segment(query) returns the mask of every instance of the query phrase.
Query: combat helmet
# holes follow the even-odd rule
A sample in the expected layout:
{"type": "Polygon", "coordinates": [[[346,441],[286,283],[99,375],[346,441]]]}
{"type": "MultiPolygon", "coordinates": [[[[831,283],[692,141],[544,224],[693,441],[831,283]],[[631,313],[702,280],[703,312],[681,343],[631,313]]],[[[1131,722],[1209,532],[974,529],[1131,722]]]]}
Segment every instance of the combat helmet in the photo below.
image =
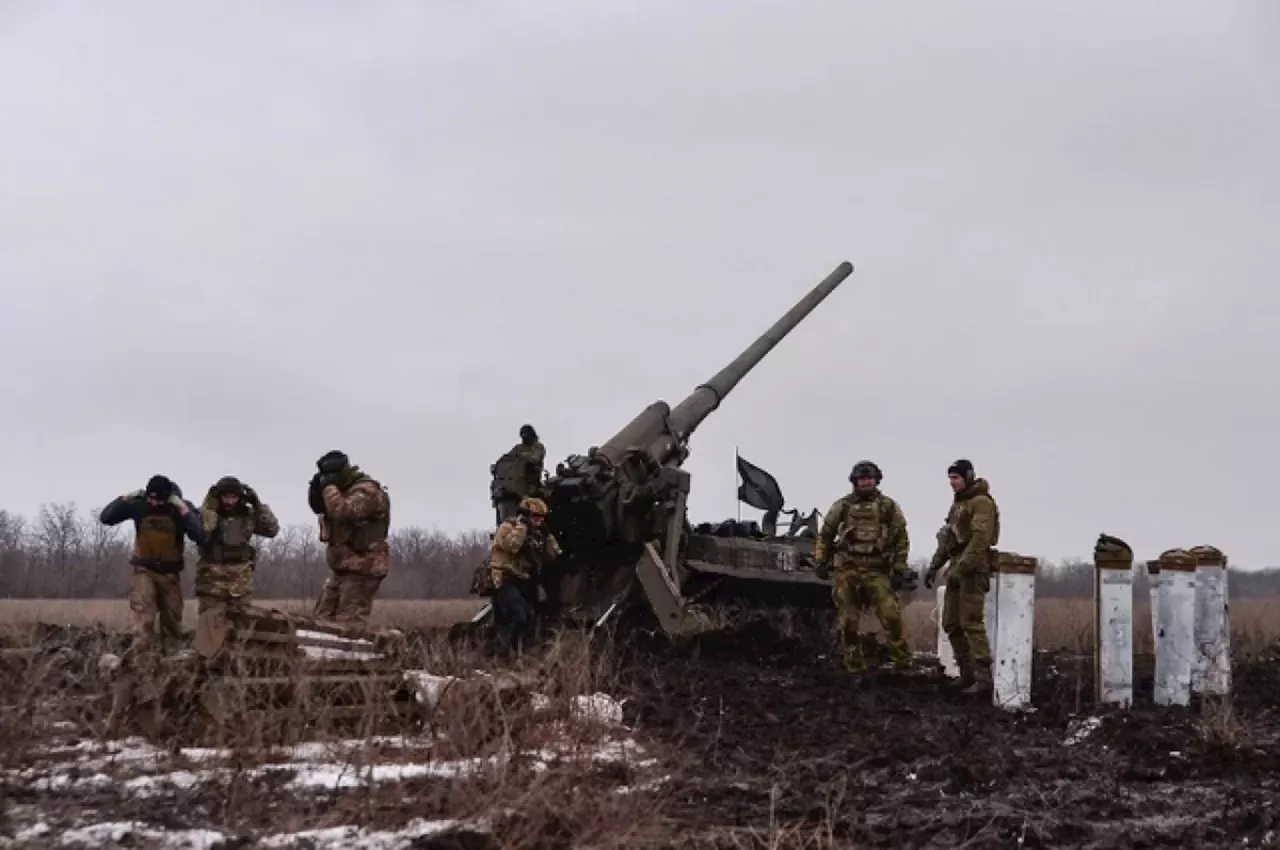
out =
{"type": "Polygon", "coordinates": [[[878,486],[884,477],[878,465],[869,460],[861,460],[854,464],[849,477],[850,482],[855,483],[859,477],[872,477],[878,486]]]}
{"type": "Polygon", "coordinates": [[[542,499],[535,497],[524,497],[519,504],[519,509],[520,513],[536,516],[546,516],[549,512],[548,506],[542,499]]]}

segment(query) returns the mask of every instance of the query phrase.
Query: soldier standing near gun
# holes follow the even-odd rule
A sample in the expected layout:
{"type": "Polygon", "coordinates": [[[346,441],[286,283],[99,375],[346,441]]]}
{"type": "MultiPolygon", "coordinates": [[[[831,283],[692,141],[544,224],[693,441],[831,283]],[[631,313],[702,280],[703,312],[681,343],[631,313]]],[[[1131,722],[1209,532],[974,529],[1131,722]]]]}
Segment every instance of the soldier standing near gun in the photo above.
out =
{"type": "Polygon", "coordinates": [[[495,508],[497,524],[514,517],[523,498],[542,496],[541,487],[546,450],[532,425],[526,424],[519,429],[520,441],[491,466],[491,500],[495,508]]]}
{"type": "Polygon", "coordinates": [[[910,653],[903,637],[901,613],[896,591],[903,588],[914,589],[916,576],[908,567],[909,541],[905,517],[897,502],[879,491],[883,473],[874,462],[863,460],[854,465],[848,480],[854,485],[852,493],[837,500],[827,513],[815,544],[816,573],[824,579],[829,577],[834,544],[835,576],[832,590],[842,643],[844,667],[850,672],[858,673],[866,671],[859,630],[860,612],[872,606],[889,641],[894,667],[902,670],[910,667],[910,653]]]}
{"type": "Polygon", "coordinates": [[[326,560],[332,573],[324,585],[314,611],[315,617],[365,625],[370,614],[374,598],[389,569],[390,553],[388,543],[390,516],[390,499],[385,487],[351,463],[345,453],[335,450],[327,453],[317,461],[317,472],[310,481],[309,504],[320,520],[320,541],[327,543],[326,560]]]}
{"type": "Polygon", "coordinates": [[[254,489],[232,476],[225,476],[217,481],[207,492],[201,507],[202,526],[206,536],[205,542],[199,547],[200,559],[196,566],[195,588],[199,613],[231,603],[246,604],[252,599],[256,552],[250,541],[254,535],[269,538],[275,537],[279,531],[279,523],[269,506],[261,500],[254,489]]]}
{"type": "Polygon", "coordinates": [[[544,565],[562,554],[558,541],[544,526],[548,509],[543,499],[527,497],[518,504],[518,517],[502,520],[494,534],[489,561],[489,581],[491,586],[498,653],[504,656],[520,649],[535,633],[539,605],[538,593],[540,573],[544,565]]]}
{"type": "Polygon", "coordinates": [[[988,481],[975,476],[973,463],[961,458],[948,468],[949,482],[955,496],[944,525],[937,534],[938,545],[925,578],[925,588],[932,588],[938,572],[950,560],[944,599],[943,626],[951,644],[960,673],[960,686],[964,695],[988,695],[992,692],[991,653],[984,620],[986,594],[990,588],[991,565],[999,539],[1000,528],[998,507],[991,495],[988,481]]]}

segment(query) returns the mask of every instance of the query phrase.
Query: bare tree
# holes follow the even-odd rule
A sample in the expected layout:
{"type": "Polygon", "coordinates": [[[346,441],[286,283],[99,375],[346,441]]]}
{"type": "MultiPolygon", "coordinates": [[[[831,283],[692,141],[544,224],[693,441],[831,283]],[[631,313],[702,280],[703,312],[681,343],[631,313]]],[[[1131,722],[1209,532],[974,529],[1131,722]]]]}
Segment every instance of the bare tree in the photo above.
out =
{"type": "MultiPolygon", "coordinates": [[[[131,569],[128,563],[131,540],[123,529],[101,526],[95,514],[79,515],[73,503],[42,505],[34,524],[18,514],[0,509],[0,596],[11,598],[122,598],[127,592],[131,569]]],[[[400,599],[460,598],[467,594],[473,569],[486,554],[491,539],[488,529],[450,535],[416,526],[396,527],[389,542],[392,559],[391,570],[379,598],[400,599]]],[[[284,526],[276,538],[260,541],[254,595],[260,599],[314,599],[329,573],[315,524],[284,526]]],[[[1044,562],[1037,576],[1037,594],[1045,598],[1092,596],[1094,567],[1089,561],[1044,562]]],[[[1280,587],[1280,568],[1260,570],[1232,570],[1229,588],[1231,598],[1274,596],[1280,587]]],[[[1135,564],[1135,597],[1145,600],[1147,592],[1145,569],[1135,564]]],[[[188,569],[183,576],[184,589],[190,594],[194,569],[188,569]]],[[[912,597],[920,599],[932,598],[934,592],[921,587],[912,597]]],[[[194,567],[194,552],[188,547],[188,565],[194,567]]]]}

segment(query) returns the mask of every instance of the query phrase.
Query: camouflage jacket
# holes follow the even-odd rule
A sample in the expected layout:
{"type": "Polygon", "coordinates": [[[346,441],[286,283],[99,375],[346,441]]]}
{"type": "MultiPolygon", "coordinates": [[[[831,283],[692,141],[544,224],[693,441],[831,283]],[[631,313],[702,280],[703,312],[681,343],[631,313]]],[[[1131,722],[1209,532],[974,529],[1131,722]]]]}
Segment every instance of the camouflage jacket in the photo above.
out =
{"type": "Polygon", "coordinates": [[[980,477],[973,484],[956,494],[943,527],[939,533],[939,544],[932,563],[938,567],[949,559],[955,576],[963,576],[985,569],[989,569],[991,554],[999,542],[1000,530],[999,509],[989,491],[989,483],[980,477]]]}
{"type": "Polygon", "coordinates": [[[200,565],[249,563],[256,559],[256,550],[250,544],[250,538],[254,535],[269,538],[275,537],[279,531],[279,521],[266,503],[251,504],[243,502],[230,510],[222,508],[218,496],[211,491],[205,498],[201,506],[202,527],[205,533],[205,541],[199,545],[200,565]]]}
{"type": "Polygon", "coordinates": [[[494,588],[501,587],[507,576],[522,579],[535,578],[542,566],[558,557],[562,551],[555,537],[549,531],[533,532],[529,526],[516,517],[500,523],[494,534],[490,555],[490,568],[494,588]]]}
{"type": "Polygon", "coordinates": [[[847,562],[851,565],[863,564],[895,573],[906,573],[909,553],[909,540],[905,515],[894,499],[876,491],[872,498],[862,499],[856,494],[849,494],[834,502],[825,517],[815,544],[815,560],[822,563],[834,549],[838,567],[847,562]]]}
{"type": "Polygon", "coordinates": [[[495,503],[504,499],[517,498],[538,494],[541,488],[546,451],[541,441],[536,441],[531,444],[517,443],[491,466],[493,481],[491,486],[492,496],[495,503]]]}
{"type": "Polygon", "coordinates": [[[361,474],[355,481],[342,489],[332,483],[324,488],[325,520],[328,526],[326,559],[331,571],[343,573],[352,573],[372,577],[385,577],[389,570],[389,546],[390,500],[386,489],[378,482],[361,474]]]}

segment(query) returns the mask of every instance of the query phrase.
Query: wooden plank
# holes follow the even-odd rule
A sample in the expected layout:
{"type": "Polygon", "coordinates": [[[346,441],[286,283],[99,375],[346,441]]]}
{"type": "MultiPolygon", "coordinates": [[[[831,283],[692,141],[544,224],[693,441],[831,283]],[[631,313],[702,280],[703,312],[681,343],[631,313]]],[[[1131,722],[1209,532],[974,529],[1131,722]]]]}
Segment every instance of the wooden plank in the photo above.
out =
{"type": "Polygon", "coordinates": [[[374,645],[364,646],[353,646],[348,642],[337,639],[331,639],[307,637],[300,637],[295,634],[268,632],[256,630],[234,630],[227,638],[227,644],[244,643],[280,643],[307,646],[381,655],[387,654],[374,645]]]}
{"type": "Polygon", "coordinates": [[[344,674],[316,674],[304,673],[299,675],[287,676],[260,676],[227,678],[222,680],[228,684],[249,686],[270,685],[296,685],[357,683],[380,684],[404,684],[403,678],[396,675],[362,675],[354,673],[344,674]]]}
{"type": "Polygon", "coordinates": [[[221,670],[237,664],[252,667],[276,667],[292,669],[302,669],[313,672],[372,672],[377,671],[396,672],[400,670],[400,665],[395,659],[383,657],[372,659],[315,658],[300,652],[288,655],[257,649],[236,647],[228,651],[217,660],[217,669],[221,670]]]}

